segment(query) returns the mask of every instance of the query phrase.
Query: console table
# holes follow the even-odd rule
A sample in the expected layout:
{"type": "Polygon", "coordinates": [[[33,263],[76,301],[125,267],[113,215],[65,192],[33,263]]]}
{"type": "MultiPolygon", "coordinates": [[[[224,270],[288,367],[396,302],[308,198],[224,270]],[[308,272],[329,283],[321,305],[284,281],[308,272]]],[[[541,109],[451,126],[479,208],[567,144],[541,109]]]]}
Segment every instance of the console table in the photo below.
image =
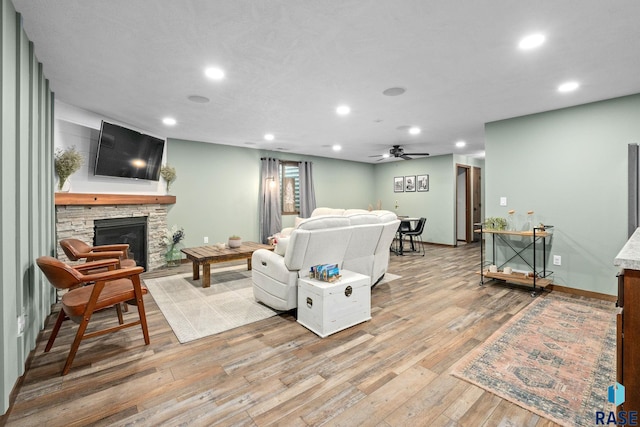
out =
{"type": "Polygon", "coordinates": [[[530,231],[514,231],[487,229],[481,223],[475,225],[481,227],[474,232],[481,234],[481,274],[480,286],[484,285],[484,277],[531,287],[531,297],[536,296],[538,289],[544,288],[553,282],[548,277],[554,272],[547,270],[546,239],[552,235],[548,230],[554,227],[549,225],[535,227],[530,231]],[[516,272],[506,273],[500,269],[515,259],[520,259],[530,268],[532,276],[516,272]],[[501,241],[507,248],[511,249],[512,255],[498,266],[496,262],[497,256],[496,247],[496,241],[501,241]],[[492,257],[490,261],[486,260],[484,245],[485,236],[492,236],[492,257]],[[542,243],[542,270],[537,269],[536,248],[538,243],[542,243]],[[519,237],[529,240],[520,248],[515,247],[510,240],[513,237],[519,237]],[[498,271],[493,273],[484,267],[491,264],[497,265],[498,271]],[[528,251],[532,251],[532,261],[528,260],[525,256],[528,251]]]}

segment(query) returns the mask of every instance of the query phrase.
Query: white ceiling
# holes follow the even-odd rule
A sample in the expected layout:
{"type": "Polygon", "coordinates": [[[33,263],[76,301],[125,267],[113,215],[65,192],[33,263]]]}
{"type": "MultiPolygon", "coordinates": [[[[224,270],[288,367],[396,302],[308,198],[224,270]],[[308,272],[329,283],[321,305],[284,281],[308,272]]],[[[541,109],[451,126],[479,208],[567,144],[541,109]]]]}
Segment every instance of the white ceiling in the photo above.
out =
{"type": "Polygon", "coordinates": [[[451,153],[478,155],[484,151],[484,123],[640,92],[640,0],[562,0],[476,0],[472,1],[386,0],[13,0],[57,99],[161,136],[375,163],[392,144],[402,144],[408,152],[425,151],[435,155],[451,153]],[[537,31],[547,36],[545,45],[533,51],[518,50],[519,38],[537,31]],[[227,77],[219,83],[204,77],[204,68],[213,64],[224,69],[227,77]],[[579,91],[561,94],[555,88],[569,79],[581,82],[579,91]],[[335,108],[344,102],[353,108],[348,117],[336,116],[335,108]],[[383,96],[382,91],[395,86],[407,89],[402,96],[383,96]],[[187,100],[191,94],[210,98],[210,103],[200,104],[187,100]],[[422,127],[422,133],[412,137],[405,129],[408,125],[422,127]],[[169,128],[160,121],[169,115],[179,123],[169,128]],[[277,138],[269,143],[262,136],[269,131],[277,138]],[[455,141],[467,140],[465,149],[455,148],[455,141]],[[336,154],[330,148],[337,143],[344,148],[336,154]]]}

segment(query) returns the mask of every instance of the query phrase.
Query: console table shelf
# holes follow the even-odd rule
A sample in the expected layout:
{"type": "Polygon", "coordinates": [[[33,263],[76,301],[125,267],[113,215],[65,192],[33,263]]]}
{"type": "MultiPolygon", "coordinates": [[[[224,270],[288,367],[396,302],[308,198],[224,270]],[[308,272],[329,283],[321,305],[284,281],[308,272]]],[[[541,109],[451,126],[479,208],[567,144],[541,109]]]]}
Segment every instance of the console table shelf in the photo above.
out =
{"type": "Polygon", "coordinates": [[[547,225],[535,227],[530,231],[515,231],[488,229],[484,229],[482,223],[474,225],[481,227],[473,231],[481,234],[482,238],[481,245],[481,269],[479,273],[481,277],[480,284],[482,287],[485,278],[494,279],[502,281],[531,287],[531,295],[535,296],[538,289],[542,289],[553,282],[548,278],[553,272],[547,270],[546,259],[546,239],[553,235],[548,230],[554,227],[547,225]],[[498,270],[513,260],[518,258],[524,262],[531,270],[531,276],[519,272],[505,273],[502,271],[492,272],[485,267],[489,264],[497,264],[496,239],[501,241],[514,253],[511,257],[498,266],[498,270]],[[485,235],[492,235],[492,261],[486,261],[484,245],[485,235]],[[516,247],[509,241],[510,237],[523,237],[531,240],[522,247],[516,247]],[[542,245],[542,269],[538,271],[536,256],[536,245],[539,241],[542,245]],[[524,257],[524,253],[529,250],[533,253],[531,262],[524,257]]]}

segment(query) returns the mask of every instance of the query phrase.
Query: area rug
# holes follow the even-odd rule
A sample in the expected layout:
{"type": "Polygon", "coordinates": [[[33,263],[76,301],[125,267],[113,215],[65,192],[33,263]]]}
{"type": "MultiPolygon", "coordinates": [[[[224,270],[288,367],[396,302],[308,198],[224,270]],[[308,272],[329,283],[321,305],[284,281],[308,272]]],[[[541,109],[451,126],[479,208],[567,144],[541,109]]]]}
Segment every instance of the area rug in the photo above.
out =
{"type": "Polygon", "coordinates": [[[271,317],[279,313],[255,301],[252,288],[251,272],[246,270],[246,265],[228,269],[211,270],[211,287],[202,289],[200,280],[193,280],[191,273],[144,280],[146,286],[180,342],[185,343],[271,317]]]}
{"type": "Polygon", "coordinates": [[[558,424],[568,426],[594,425],[596,411],[616,410],[607,400],[607,388],[616,381],[616,310],[613,304],[586,298],[577,299],[561,295],[556,292],[536,299],[452,368],[453,375],[476,385],[558,424]]]}

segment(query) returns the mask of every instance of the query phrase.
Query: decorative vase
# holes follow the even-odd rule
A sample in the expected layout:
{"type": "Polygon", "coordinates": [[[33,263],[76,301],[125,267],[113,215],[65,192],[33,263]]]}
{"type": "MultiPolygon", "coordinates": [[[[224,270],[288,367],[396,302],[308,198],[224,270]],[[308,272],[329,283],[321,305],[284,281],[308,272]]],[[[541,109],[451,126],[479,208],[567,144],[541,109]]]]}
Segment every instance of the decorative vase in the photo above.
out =
{"type": "Polygon", "coordinates": [[[228,244],[229,248],[239,248],[242,244],[242,239],[238,238],[239,239],[231,239],[231,237],[228,241],[228,244]]]}
{"type": "Polygon", "coordinates": [[[69,192],[71,187],[69,179],[67,177],[60,185],[60,181],[58,181],[58,183],[56,187],[58,192],[69,192]]]}
{"type": "Polygon", "coordinates": [[[169,249],[165,254],[166,263],[168,267],[175,267],[180,265],[182,257],[182,253],[175,243],[169,249]]]}

